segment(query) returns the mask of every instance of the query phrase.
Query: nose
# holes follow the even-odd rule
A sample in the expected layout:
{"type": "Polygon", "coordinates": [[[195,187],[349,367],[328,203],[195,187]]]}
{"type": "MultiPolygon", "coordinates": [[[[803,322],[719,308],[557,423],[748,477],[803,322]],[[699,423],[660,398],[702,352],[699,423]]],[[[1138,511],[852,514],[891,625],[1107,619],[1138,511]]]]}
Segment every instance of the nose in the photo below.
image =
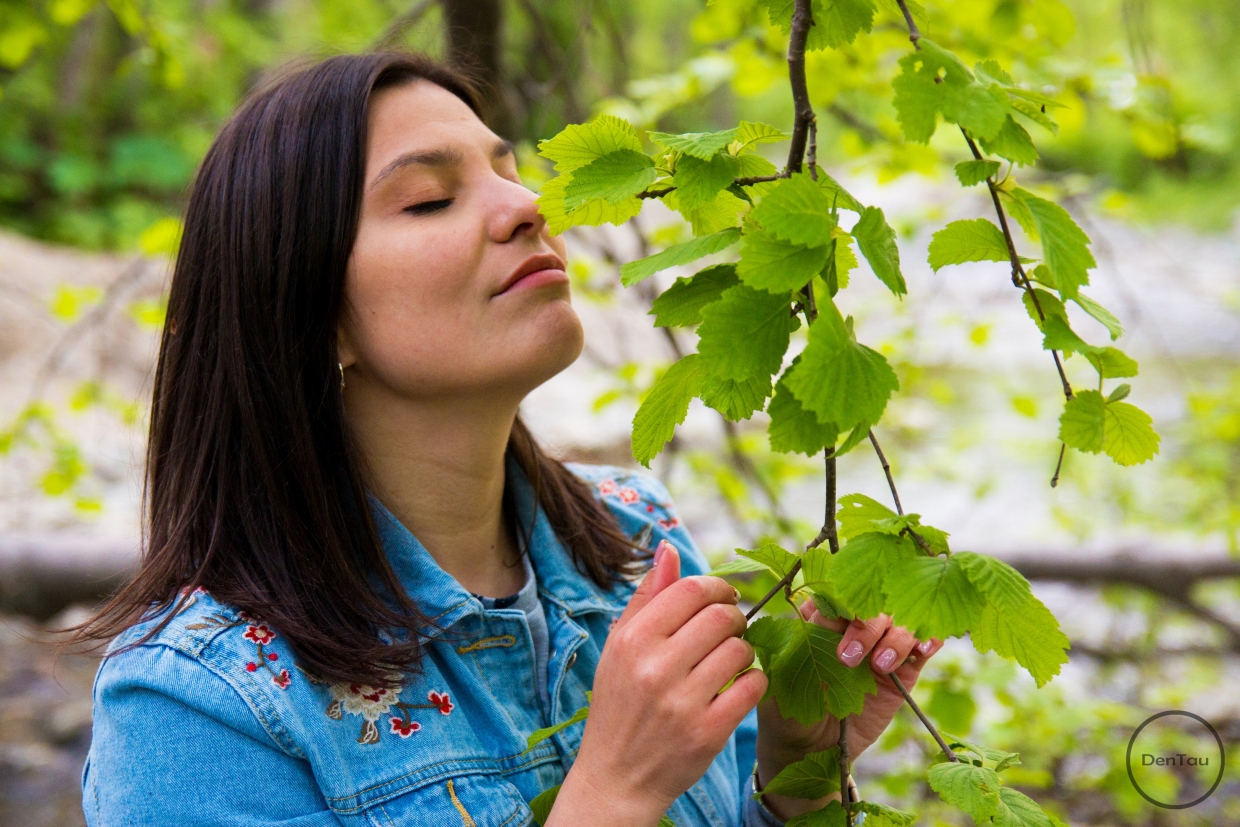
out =
{"type": "Polygon", "coordinates": [[[503,243],[522,236],[535,236],[541,233],[546,225],[546,221],[539,211],[536,201],[537,195],[522,185],[501,176],[496,176],[489,211],[489,232],[493,241],[503,243]]]}

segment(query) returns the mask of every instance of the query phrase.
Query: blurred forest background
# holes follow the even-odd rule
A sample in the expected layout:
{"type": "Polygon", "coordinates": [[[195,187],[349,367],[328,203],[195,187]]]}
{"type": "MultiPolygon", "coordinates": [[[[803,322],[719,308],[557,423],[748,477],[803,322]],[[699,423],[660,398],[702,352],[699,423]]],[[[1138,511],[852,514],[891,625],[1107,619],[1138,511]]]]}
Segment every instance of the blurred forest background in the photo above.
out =
{"type": "MultiPolygon", "coordinates": [[[[1044,691],[1007,664],[949,645],[915,691],[948,732],[1021,753],[1024,765],[1007,776],[1072,825],[1240,824],[1240,410],[1240,18],[1233,0],[927,0],[923,33],[971,59],[990,58],[1061,102],[1058,134],[1041,136],[1042,158],[1020,178],[1065,202],[1091,237],[1099,264],[1090,293],[1125,320],[1124,349],[1141,361],[1141,393],[1163,439],[1160,456],[1135,470],[1071,452],[1055,489],[1056,381],[1000,265],[971,264],[932,275],[924,260],[930,233],[952,218],[979,215],[979,197],[955,186],[951,164],[963,159],[958,142],[904,143],[891,103],[890,81],[909,42],[894,2],[883,2],[872,33],[841,49],[810,53],[808,84],[819,119],[818,161],[897,225],[910,295],[895,311],[879,291],[852,311],[896,367],[902,381],[884,441],[908,508],[954,534],[953,546],[1002,555],[1025,573],[1074,641],[1070,666],[1044,691]],[[1155,809],[1132,788],[1123,763],[1128,736],[1150,713],[1185,708],[1209,718],[1229,745],[1228,775],[1208,802],[1180,812],[1155,809]]],[[[53,654],[46,630],[73,621],[125,577],[137,544],[146,394],[187,187],[214,135],[246,93],[286,62],[374,48],[417,49],[471,69],[487,87],[493,129],[518,143],[524,181],[535,189],[551,175],[535,143],[601,111],[623,116],[643,130],[704,131],[749,119],[791,127],[783,35],[758,0],[72,0],[0,0],[0,503],[0,825],[81,825],[78,775],[89,738],[93,657],[53,654]]],[[[587,350],[577,365],[530,396],[525,414],[539,435],[568,458],[633,466],[627,430],[638,401],[692,333],[650,327],[655,278],[630,291],[619,287],[618,265],[689,237],[680,219],[654,203],[630,225],[569,231],[574,300],[587,326],[587,350]]],[[[686,425],[652,469],[666,480],[698,544],[714,560],[767,539],[802,548],[821,522],[821,469],[813,460],[769,452],[764,428],[727,422],[695,402],[686,425]]],[[[952,823],[918,772],[933,750],[908,714],[857,765],[858,778],[882,799],[923,813],[923,823],[952,823]]],[[[841,459],[842,493],[886,494],[872,461],[841,459]]],[[[1211,776],[1167,769],[1150,777],[1169,799],[1209,787],[1211,776]]],[[[1165,730],[1167,749],[1183,748],[1196,734],[1165,730]]],[[[759,578],[747,587],[756,596],[772,584],[759,578]]]]}

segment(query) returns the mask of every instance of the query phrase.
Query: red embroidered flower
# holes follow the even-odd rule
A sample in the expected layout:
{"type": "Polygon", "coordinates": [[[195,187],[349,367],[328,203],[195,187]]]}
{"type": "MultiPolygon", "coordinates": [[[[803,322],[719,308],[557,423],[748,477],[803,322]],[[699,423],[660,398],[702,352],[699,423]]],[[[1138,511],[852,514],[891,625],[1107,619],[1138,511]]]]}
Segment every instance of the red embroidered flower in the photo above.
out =
{"type": "Polygon", "coordinates": [[[646,510],[649,514],[649,512],[653,512],[655,509],[654,505],[647,505],[646,510]]]}
{"type": "Polygon", "coordinates": [[[442,693],[434,691],[430,691],[427,696],[430,703],[436,706],[441,714],[448,715],[454,708],[454,704],[450,701],[448,693],[442,693]]]}
{"type": "Polygon", "coordinates": [[[259,624],[248,625],[242,636],[261,646],[269,644],[277,637],[276,633],[268,626],[264,623],[257,623],[259,624]]]}
{"type": "Polygon", "coordinates": [[[615,481],[608,479],[609,480],[604,480],[598,484],[598,488],[601,494],[606,495],[612,495],[619,489],[615,481]]]}
{"type": "Polygon", "coordinates": [[[269,652],[266,656],[269,661],[274,661],[278,660],[278,654],[274,652],[269,652]]]}
{"type": "Polygon", "coordinates": [[[640,496],[636,490],[630,487],[624,487],[619,490],[619,497],[621,501],[627,504],[633,504],[640,500],[640,496]]]}
{"type": "Polygon", "coordinates": [[[246,670],[249,672],[255,672],[259,666],[254,662],[250,662],[246,664],[246,670]]]}
{"type": "Polygon", "coordinates": [[[674,528],[681,525],[680,517],[674,516],[669,519],[659,519],[657,524],[666,529],[674,528]]]}
{"type": "Polygon", "coordinates": [[[390,720],[391,728],[391,732],[398,735],[403,738],[408,737],[413,733],[421,729],[420,724],[414,721],[406,721],[399,717],[392,717],[390,720]]]}
{"type": "Polygon", "coordinates": [[[280,689],[287,689],[291,682],[290,675],[287,669],[282,669],[279,673],[272,678],[272,682],[280,689]]]}

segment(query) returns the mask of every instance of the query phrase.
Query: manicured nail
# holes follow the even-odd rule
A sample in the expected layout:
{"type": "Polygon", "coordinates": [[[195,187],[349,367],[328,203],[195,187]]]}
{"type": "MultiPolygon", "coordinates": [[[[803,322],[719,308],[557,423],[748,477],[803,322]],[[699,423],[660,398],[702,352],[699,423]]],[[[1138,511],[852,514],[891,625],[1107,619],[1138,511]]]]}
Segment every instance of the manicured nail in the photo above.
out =
{"type": "Polygon", "coordinates": [[[661,540],[655,550],[652,565],[652,569],[658,566],[659,563],[670,546],[670,543],[666,540],[661,540]]]}
{"type": "Polygon", "coordinates": [[[924,655],[929,653],[934,645],[933,639],[928,639],[918,644],[917,648],[920,653],[924,655]]]}
{"type": "Polygon", "coordinates": [[[840,657],[841,661],[850,667],[855,667],[860,661],[862,657],[863,647],[859,641],[854,640],[846,646],[840,657]]]}
{"type": "Polygon", "coordinates": [[[874,662],[882,672],[887,672],[892,669],[895,664],[897,654],[894,649],[888,648],[882,651],[874,662]]]}

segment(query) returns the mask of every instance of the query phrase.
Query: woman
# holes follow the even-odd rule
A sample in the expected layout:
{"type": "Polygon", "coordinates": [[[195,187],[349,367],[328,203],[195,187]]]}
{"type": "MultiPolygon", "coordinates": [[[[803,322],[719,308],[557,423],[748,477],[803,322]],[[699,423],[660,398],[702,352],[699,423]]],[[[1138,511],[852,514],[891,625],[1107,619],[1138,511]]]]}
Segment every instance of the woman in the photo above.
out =
{"type": "MultiPolygon", "coordinates": [[[[826,803],[772,796],[751,800],[754,769],[759,788],[787,764],[836,741],[835,720],[808,729],[780,716],[753,661],[733,588],[711,576],[658,481],[606,466],[562,464],[542,452],[516,414],[525,394],[575,361],[583,346],[582,327],[569,302],[563,240],[552,237],[516,170],[512,147],[485,127],[467,83],[421,57],[372,54],[337,57],[286,76],[256,93],[223,129],[203,163],[190,199],[154,386],[148,460],[146,553],[137,578],[82,632],[87,639],[114,639],[96,680],[94,738],[83,776],[84,809],[90,825],[525,825],[534,796],[562,782],[549,825],[654,825],[666,811],[678,825],[771,824],[826,803]],[[590,717],[526,751],[527,736],[584,706],[593,689],[590,717]]],[[[919,642],[884,618],[849,625],[839,656],[852,666],[874,651],[873,668],[912,682],[938,641],[919,642]]],[[[885,729],[901,700],[886,680],[849,731],[857,753],[885,729]]]]}

